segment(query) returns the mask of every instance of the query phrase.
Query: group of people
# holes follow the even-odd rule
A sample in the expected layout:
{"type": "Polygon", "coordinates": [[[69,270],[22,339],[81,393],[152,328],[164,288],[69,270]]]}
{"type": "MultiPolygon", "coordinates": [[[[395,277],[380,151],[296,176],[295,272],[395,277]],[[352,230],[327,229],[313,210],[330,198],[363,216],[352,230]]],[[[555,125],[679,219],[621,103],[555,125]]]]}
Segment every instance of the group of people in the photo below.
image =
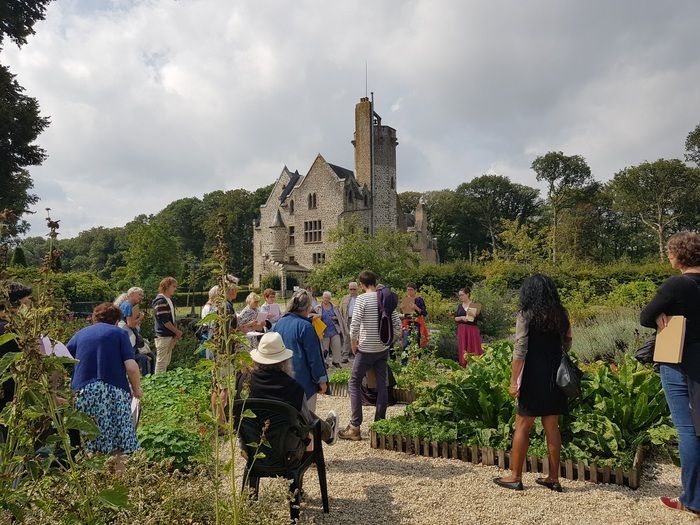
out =
{"type": "MultiPolygon", "coordinates": [[[[330,356],[332,367],[353,359],[349,388],[352,419],[342,431],[334,411],[322,420],[323,439],[331,445],[340,439],[360,440],[363,419],[361,384],[368,372],[373,372],[377,384],[375,420],[385,418],[388,401],[387,377],[390,348],[399,341],[406,347],[413,335],[421,346],[427,339],[425,301],[416,295],[416,284],[408,283],[406,298],[399,304],[395,293],[378,283],[376,274],[364,270],[356,282],[349,283],[348,293],[336,308],[329,292],[324,292],[320,304],[309,289],[299,289],[292,295],[283,314],[272,289],[263,291],[264,305],[253,292],[246,299],[246,307],[236,316],[233,305],[237,292],[237,279],[228,277],[224,304],[230,319],[229,329],[247,333],[265,329],[251,355],[255,368],[236,376],[236,396],[247,390],[250,396],[285,401],[298,410],[309,422],[316,418],[317,397],[328,392],[328,373],[323,351],[330,356]],[[321,334],[314,327],[315,319],[326,325],[321,334]]],[[[132,398],[142,398],[140,374],[166,371],[175,345],[183,334],[177,326],[172,298],[178,286],[175,278],[167,277],[160,282],[159,293],[153,301],[156,356],[151,353],[139,330],[143,317],[139,304],[145,295],[142,289],[133,286],[113,303],[103,303],[94,308],[92,324],[76,333],[66,346],[77,360],[71,385],[76,394],[76,407],[94,418],[101,434],[86,444],[88,451],[110,453],[130,453],[139,448],[130,409],[132,398]]],[[[540,416],[547,440],[549,473],[535,482],[557,492],[563,491],[559,481],[561,441],[559,417],[568,412],[567,395],[557,387],[556,376],[564,352],[568,352],[572,343],[572,328],[553,279],[538,273],[526,279],[521,286],[512,361],[510,394],[518,399],[511,455],[511,474],[493,479],[496,484],[507,489],[523,490],[522,471],[533,423],[540,416]]],[[[682,361],[678,364],[660,363],[660,376],[674,426],[678,429],[683,491],[679,498],[662,497],[664,506],[700,514],[700,234],[684,232],[672,236],[666,245],[670,264],[682,274],[666,280],[641,315],[641,325],[662,331],[671,316],[684,316],[686,324],[682,361]]],[[[467,365],[467,354],[482,354],[478,324],[482,307],[471,299],[471,290],[463,287],[455,314],[459,364],[467,365]]],[[[29,304],[32,290],[13,283],[8,291],[11,305],[29,304]]],[[[202,313],[203,319],[220,303],[220,289],[213,287],[202,313]]],[[[3,383],[2,407],[12,399],[13,386],[3,383]]],[[[1,347],[2,352],[13,351],[12,340],[1,347]]],[[[0,315],[0,334],[5,330],[4,317],[0,315]]]]}

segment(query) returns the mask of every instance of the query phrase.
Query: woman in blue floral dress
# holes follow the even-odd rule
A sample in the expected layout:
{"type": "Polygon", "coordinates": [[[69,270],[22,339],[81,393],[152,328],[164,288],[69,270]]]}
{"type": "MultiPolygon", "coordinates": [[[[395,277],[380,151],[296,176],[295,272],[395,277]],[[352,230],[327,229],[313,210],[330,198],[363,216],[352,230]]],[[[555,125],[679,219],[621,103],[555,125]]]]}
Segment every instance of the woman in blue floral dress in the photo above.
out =
{"type": "Polygon", "coordinates": [[[139,447],[131,414],[131,397],[141,398],[143,394],[140,384],[140,374],[127,333],[115,325],[120,320],[120,310],[111,303],[102,303],[93,310],[93,324],[77,332],[69,342],[67,346],[72,355],[79,361],[74,370],[71,386],[77,392],[76,401],[76,408],[86,413],[94,419],[100,431],[99,436],[85,445],[89,451],[109,454],[132,453],[139,447]]]}

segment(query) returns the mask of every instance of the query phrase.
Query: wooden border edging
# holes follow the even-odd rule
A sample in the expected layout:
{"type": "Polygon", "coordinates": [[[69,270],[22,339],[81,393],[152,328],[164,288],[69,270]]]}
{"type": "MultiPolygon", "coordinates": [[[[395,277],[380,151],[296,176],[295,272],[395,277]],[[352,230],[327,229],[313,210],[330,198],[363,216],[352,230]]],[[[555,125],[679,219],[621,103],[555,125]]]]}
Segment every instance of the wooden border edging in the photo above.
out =
{"type": "MultiPolygon", "coordinates": [[[[484,465],[494,465],[507,470],[510,466],[510,452],[491,448],[466,445],[452,442],[437,442],[418,438],[389,434],[379,434],[370,429],[370,446],[375,449],[388,450],[427,457],[453,459],[484,465]]],[[[560,467],[560,476],[566,479],[596,483],[609,483],[626,486],[636,490],[640,485],[644,448],[640,445],[636,451],[632,468],[624,471],[621,467],[600,467],[594,464],[587,466],[582,462],[575,462],[571,460],[562,461],[560,467]]],[[[549,474],[548,459],[529,455],[524,461],[525,472],[549,474]]]]}

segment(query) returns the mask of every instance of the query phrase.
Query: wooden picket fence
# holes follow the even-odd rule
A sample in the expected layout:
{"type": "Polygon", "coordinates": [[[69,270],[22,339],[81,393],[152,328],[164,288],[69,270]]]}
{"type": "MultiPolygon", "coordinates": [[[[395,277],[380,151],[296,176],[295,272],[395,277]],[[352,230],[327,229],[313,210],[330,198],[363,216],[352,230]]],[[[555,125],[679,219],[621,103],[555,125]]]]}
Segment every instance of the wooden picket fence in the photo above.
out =
{"type": "MultiPolygon", "coordinates": [[[[424,439],[395,435],[378,434],[370,429],[370,444],[373,449],[388,450],[427,457],[455,459],[475,464],[494,465],[504,469],[510,469],[510,452],[491,448],[466,445],[456,443],[431,441],[424,439]]],[[[566,479],[598,483],[609,483],[626,486],[636,490],[640,484],[641,473],[644,449],[640,445],[636,452],[632,468],[627,470],[617,467],[599,467],[593,464],[587,466],[582,462],[575,462],[571,460],[561,461],[560,476],[566,479]]],[[[549,475],[549,468],[548,459],[534,456],[529,456],[524,463],[524,471],[549,475]]]]}

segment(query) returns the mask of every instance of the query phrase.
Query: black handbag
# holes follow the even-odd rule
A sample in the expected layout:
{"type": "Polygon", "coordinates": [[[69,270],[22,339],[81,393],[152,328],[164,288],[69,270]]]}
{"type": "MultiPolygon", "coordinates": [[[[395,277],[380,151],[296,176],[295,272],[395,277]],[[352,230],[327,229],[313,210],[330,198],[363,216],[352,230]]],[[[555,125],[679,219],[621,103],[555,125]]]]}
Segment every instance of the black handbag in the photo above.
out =
{"type": "Polygon", "coordinates": [[[582,372],[571,360],[567,352],[563,352],[556,376],[556,385],[565,393],[567,397],[577,397],[581,392],[581,382],[582,372]]]}
{"type": "Polygon", "coordinates": [[[634,355],[635,359],[644,364],[652,364],[655,347],[655,343],[656,335],[654,334],[646,339],[640,348],[636,350],[634,355]]]}

